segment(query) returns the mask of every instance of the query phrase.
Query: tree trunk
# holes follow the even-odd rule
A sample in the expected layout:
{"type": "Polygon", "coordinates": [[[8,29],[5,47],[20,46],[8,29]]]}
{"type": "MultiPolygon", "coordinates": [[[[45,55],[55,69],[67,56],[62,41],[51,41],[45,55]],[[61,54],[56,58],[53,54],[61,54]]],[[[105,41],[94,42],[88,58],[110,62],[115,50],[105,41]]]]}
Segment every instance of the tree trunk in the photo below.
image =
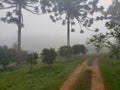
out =
{"type": "Polygon", "coordinates": [[[21,12],[21,4],[19,2],[18,9],[18,14],[19,12],[18,17],[18,55],[17,64],[20,64],[21,52],[21,25],[22,27],[21,22],[22,15],[21,12]]]}
{"type": "Polygon", "coordinates": [[[70,46],[70,17],[68,13],[67,16],[67,46],[70,46]]]}

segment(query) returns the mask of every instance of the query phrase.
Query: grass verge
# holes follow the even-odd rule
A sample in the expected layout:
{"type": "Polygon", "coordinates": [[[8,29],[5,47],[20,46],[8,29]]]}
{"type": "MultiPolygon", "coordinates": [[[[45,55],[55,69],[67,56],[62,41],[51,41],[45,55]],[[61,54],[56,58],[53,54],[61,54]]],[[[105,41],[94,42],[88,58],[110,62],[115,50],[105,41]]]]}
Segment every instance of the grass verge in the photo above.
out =
{"type": "Polygon", "coordinates": [[[103,75],[106,85],[107,90],[120,90],[120,60],[118,60],[110,58],[105,57],[103,58],[102,59],[99,64],[100,64],[101,72],[102,70],[103,75]]]}
{"type": "Polygon", "coordinates": [[[74,86],[74,90],[90,90],[91,83],[92,71],[89,69],[86,70],[82,73],[81,73],[79,78],[76,82],[74,86]]]}
{"type": "Polygon", "coordinates": [[[80,59],[75,60],[72,58],[68,60],[63,59],[59,59],[50,67],[52,68],[50,68],[45,65],[41,63],[40,63],[35,66],[34,66],[32,70],[29,69],[31,68],[27,65],[21,68],[14,71],[8,72],[0,72],[0,90],[58,90],[59,84],[60,86],[62,82],[63,84],[63,82],[67,77],[74,67],[78,64],[82,62],[83,58],[78,58],[80,59]]]}

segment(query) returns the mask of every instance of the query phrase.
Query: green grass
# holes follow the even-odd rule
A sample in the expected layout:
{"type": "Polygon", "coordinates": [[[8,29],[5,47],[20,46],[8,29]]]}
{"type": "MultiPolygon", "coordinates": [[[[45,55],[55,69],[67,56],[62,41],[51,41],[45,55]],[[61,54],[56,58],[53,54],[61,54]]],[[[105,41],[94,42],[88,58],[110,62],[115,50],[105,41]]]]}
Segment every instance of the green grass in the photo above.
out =
{"type": "Polygon", "coordinates": [[[35,66],[34,66],[32,70],[29,69],[31,68],[27,65],[21,68],[14,71],[8,72],[0,72],[0,90],[58,90],[59,87],[76,65],[83,61],[82,57],[80,60],[80,58],[77,60],[71,59],[69,60],[59,59],[50,67],[52,68],[47,67],[47,65],[45,65],[41,63],[40,63],[35,66]]]}
{"type": "Polygon", "coordinates": [[[74,86],[74,90],[90,90],[91,83],[92,71],[89,69],[85,70],[85,71],[81,73],[79,78],[76,82],[74,86]]]}
{"type": "Polygon", "coordinates": [[[120,60],[110,59],[112,58],[103,57],[105,58],[102,58],[101,62],[100,60],[100,66],[102,70],[103,75],[106,85],[107,90],[120,90],[120,60]]]}

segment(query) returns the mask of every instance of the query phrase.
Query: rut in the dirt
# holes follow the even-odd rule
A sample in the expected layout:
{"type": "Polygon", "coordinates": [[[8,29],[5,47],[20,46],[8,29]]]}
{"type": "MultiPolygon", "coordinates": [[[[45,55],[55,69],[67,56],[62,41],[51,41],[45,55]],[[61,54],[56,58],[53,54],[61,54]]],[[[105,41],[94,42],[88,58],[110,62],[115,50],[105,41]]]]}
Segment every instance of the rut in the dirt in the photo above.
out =
{"type": "Polygon", "coordinates": [[[87,62],[85,60],[83,63],[78,65],[73,71],[70,75],[66,81],[65,79],[65,81],[62,85],[59,90],[73,90],[73,86],[75,82],[78,78],[78,77],[80,74],[85,68],[87,64],[87,62]]]}
{"type": "Polygon", "coordinates": [[[104,82],[102,77],[98,63],[98,59],[94,60],[93,62],[91,70],[92,68],[92,77],[91,86],[91,90],[105,90],[104,82]]]}
{"type": "Polygon", "coordinates": [[[64,83],[62,85],[59,90],[74,90],[74,87],[73,87],[79,77],[81,73],[88,69],[91,69],[92,73],[91,82],[90,80],[91,85],[90,88],[91,86],[90,90],[105,90],[105,88],[102,76],[100,70],[98,63],[98,59],[94,59],[93,61],[92,59],[92,63],[91,66],[88,65],[88,61],[86,60],[82,63],[77,66],[73,71],[68,78],[69,79],[66,79],[64,83]]]}

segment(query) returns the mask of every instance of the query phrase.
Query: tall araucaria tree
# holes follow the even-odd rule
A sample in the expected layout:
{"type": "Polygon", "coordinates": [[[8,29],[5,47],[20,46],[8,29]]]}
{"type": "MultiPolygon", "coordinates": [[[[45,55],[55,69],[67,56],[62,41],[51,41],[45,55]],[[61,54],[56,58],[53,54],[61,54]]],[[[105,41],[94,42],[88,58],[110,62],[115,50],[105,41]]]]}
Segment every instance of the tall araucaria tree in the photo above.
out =
{"type": "MultiPolygon", "coordinates": [[[[97,3],[98,5],[98,0],[43,0],[44,6],[42,7],[44,11],[45,12],[46,12],[50,13],[50,17],[54,23],[55,22],[61,20],[62,20],[62,25],[66,25],[67,23],[67,45],[70,46],[70,29],[73,33],[75,30],[74,28],[73,30],[73,24],[74,26],[76,22],[78,22],[78,26],[79,25],[81,29],[80,32],[82,33],[85,31],[81,28],[89,29],[89,28],[93,23],[94,20],[98,20],[96,19],[95,19],[92,17],[95,11],[96,12],[100,11],[102,12],[104,8],[102,6],[98,8],[97,3]]],[[[98,29],[94,30],[97,31],[98,31],[98,29]]],[[[99,17],[98,17],[99,19],[101,18],[99,17]]]]}
{"type": "Polygon", "coordinates": [[[38,13],[39,11],[39,5],[41,4],[38,4],[39,0],[0,0],[0,10],[2,11],[6,9],[7,10],[8,10],[5,17],[0,18],[0,20],[9,24],[12,23],[16,24],[18,28],[18,48],[17,46],[18,50],[17,48],[18,57],[17,64],[21,63],[20,62],[21,52],[21,30],[24,25],[23,22],[23,15],[22,11],[23,9],[30,12],[34,14],[40,14],[38,13]]]}
{"type": "Polygon", "coordinates": [[[120,20],[120,0],[113,0],[112,4],[111,4],[106,12],[104,12],[105,18],[106,19],[108,19],[115,22],[119,22],[120,20]]]}

